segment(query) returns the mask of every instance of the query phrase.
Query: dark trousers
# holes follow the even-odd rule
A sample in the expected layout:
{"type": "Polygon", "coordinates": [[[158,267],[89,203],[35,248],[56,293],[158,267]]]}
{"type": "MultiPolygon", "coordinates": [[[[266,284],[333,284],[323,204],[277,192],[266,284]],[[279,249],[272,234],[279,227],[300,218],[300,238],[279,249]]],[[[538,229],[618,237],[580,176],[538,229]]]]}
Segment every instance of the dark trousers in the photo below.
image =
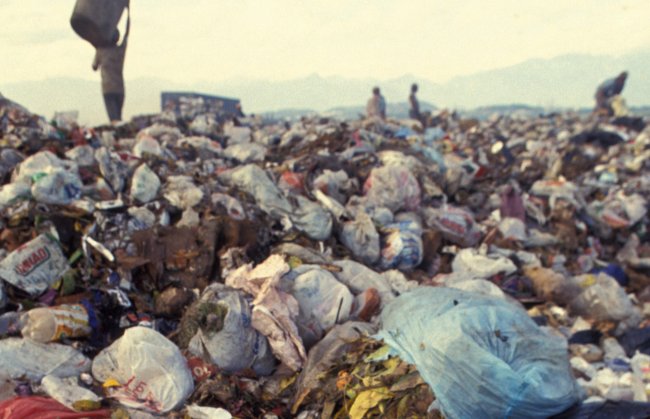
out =
{"type": "Polygon", "coordinates": [[[124,93],[106,93],[103,94],[105,106],[109,117],[109,121],[122,121],[122,109],[125,97],[124,93]]]}

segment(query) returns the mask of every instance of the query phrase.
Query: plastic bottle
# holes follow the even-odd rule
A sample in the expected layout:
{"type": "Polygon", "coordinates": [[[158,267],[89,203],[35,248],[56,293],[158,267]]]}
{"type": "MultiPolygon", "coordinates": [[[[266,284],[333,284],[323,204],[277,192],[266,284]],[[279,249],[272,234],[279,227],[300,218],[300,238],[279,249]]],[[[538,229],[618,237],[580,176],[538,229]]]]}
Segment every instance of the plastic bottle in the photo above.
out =
{"type": "Polygon", "coordinates": [[[57,341],[63,338],[81,337],[90,335],[91,331],[89,315],[87,309],[81,304],[73,304],[33,309],[25,313],[21,321],[24,324],[21,331],[23,336],[42,343],[57,341]]]}

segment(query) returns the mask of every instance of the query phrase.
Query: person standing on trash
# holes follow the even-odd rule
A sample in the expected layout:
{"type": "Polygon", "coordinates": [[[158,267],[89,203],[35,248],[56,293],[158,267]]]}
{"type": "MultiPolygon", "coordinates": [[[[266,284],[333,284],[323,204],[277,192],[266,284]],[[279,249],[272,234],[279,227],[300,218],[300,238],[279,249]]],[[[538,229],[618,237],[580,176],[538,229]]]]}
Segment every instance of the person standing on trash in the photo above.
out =
{"type": "Polygon", "coordinates": [[[613,105],[615,101],[620,100],[620,95],[624,87],[628,73],[624,71],[614,78],[605,81],[599,85],[595,94],[596,105],[594,113],[601,115],[611,116],[615,114],[615,111],[613,105]]]}
{"type": "MultiPolygon", "coordinates": [[[[100,70],[102,85],[102,92],[107,113],[111,123],[115,123],[122,120],[122,112],[125,96],[125,90],[123,72],[125,55],[130,28],[130,12],[127,16],[126,30],[122,41],[118,46],[119,36],[119,31],[116,30],[115,45],[103,48],[96,48],[96,53],[92,65],[94,71],[100,70]]],[[[127,14],[130,10],[130,5],[127,1],[127,14]]]]}
{"type": "Polygon", "coordinates": [[[386,105],[384,97],[381,95],[379,87],[373,87],[373,95],[368,101],[366,109],[368,119],[369,118],[378,117],[385,121],[386,117],[386,105]]]}
{"type": "Polygon", "coordinates": [[[418,89],[418,85],[414,83],[411,87],[411,92],[409,98],[409,117],[415,120],[422,121],[422,117],[420,113],[420,108],[418,100],[416,96],[418,89]]]}

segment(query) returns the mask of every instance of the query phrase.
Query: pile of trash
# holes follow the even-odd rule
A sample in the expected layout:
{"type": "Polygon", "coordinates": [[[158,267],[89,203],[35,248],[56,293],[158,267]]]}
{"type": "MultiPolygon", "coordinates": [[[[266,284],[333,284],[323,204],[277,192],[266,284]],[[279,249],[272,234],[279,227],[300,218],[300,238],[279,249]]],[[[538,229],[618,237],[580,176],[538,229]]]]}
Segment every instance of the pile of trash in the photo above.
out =
{"type": "Polygon", "coordinates": [[[570,113],[522,117],[498,114],[485,120],[464,119],[458,113],[440,112],[428,127],[415,120],[340,120],[315,116],[295,121],[268,121],[254,117],[219,123],[209,113],[182,119],[170,113],[142,116],[116,126],[80,127],[69,117],[48,121],[0,97],[0,309],[0,414],[4,417],[159,417],[219,418],[510,417],[610,417],[650,415],[650,257],[648,206],[650,195],[650,129],[643,118],[597,119],[570,113]]]}

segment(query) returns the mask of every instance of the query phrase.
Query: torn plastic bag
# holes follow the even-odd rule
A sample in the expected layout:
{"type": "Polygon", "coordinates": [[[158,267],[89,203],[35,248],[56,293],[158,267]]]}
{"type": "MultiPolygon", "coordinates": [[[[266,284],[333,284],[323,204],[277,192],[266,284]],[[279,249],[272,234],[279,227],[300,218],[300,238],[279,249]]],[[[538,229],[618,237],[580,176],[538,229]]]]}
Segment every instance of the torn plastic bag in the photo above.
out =
{"type": "Polygon", "coordinates": [[[188,348],[193,355],[202,356],[206,351],[211,360],[220,368],[229,373],[239,372],[249,368],[259,375],[269,375],[275,367],[275,360],[270,350],[266,337],[253,328],[251,307],[241,291],[230,288],[222,284],[214,283],[205,289],[195,308],[199,316],[195,321],[199,325],[195,336],[190,340],[188,348]]]}
{"type": "Polygon", "coordinates": [[[601,222],[614,229],[627,228],[632,226],[642,219],[647,214],[647,202],[641,195],[637,194],[626,196],[619,192],[618,194],[609,196],[604,202],[594,201],[588,205],[587,211],[592,216],[601,222]]]}
{"type": "Polygon", "coordinates": [[[89,145],[81,145],[73,148],[65,152],[65,156],[70,160],[75,162],[78,166],[82,167],[87,166],[92,166],[96,163],[94,155],[94,149],[89,145]]]}
{"type": "Polygon", "coordinates": [[[340,260],[333,263],[336,266],[340,267],[341,271],[333,273],[337,279],[346,286],[356,295],[360,294],[370,288],[376,289],[380,296],[382,306],[393,300],[395,295],[387,278],[362,264],[352,260],[340,260]]]}
{"type": "Polygon", "coordinates": [[[58,169],[45,173],[39,174],[34,176],[31,191],[33,197],[36,201],[48,204],[66,205],[81,197],[81,190],[83,186],[80,177],[73,172],[69,172],[63,169],[58,169]]]}
{"type": "Polygon", "coordinates": [[[304,232],[308,236],[313,239],[322,241],[330,238],[332,227],[332,219],[330,213],[320,205],[311,201],[303,196],[296,196],[297,207],[289,217],[297,229],[304,232]]]}
{"type": "Polygon", "coordinates": [[[232,419],[232,415],[226,410],[222,408],[204,407],[195,404],[187,406],[187,414],[190,419],[232,419]]]}
{"type": "Polygon", "coordinates": [[[235,186],[253,196],[258,206],[266,213],[274,217],[280,218],[286,216],[292,212],[291,205],[278,188],[271,180],[263,169],[253,164],[249,164],[223,173],[218,176],[220,180],[230,185],[235,186]]]}
{"type": "Polygon", "coordinates": [[[589,274],[582,275],[571,278],[571,281],[580,285],[584,291],[577,296],[570,304],[570,308],[574,314],[590,317],[598,321],[624,321],[629,322],[633,327],[641,321],[640,311],[636,310],[625,291],[618,283],[615,279],[602,272],[597,275],[589,274]]]}
{"type": "Polygon", "coordinates": [[[481,232],[476,224],[472,215],[468,212],[462,209],[445,205],[440,208],[425,208],[423,211],[423,217],[427,225],[440,231],[447,240],[464,247],[472,247],[476,245],[481,237],[481,232]]]}
{"type": "Polygon", "coordinates": [[[71,377],[66,379],[62,379],[51,375],[47,375],[42,379],[41,384],[45,393],[67,407],[74,410],[83,410],[76,407],[82,404],[89,404],[94,405],[98,409],[101,405],[101,398],[91,391],[77,384],[77,377],[71,377]]]}
{"type": "Polygon", "coordinates": [[[27,158],[17,166],[12,177],[12,182],[31,182],[34,176],[44,173],[48,173],[55,170],[63,170],[68,171],[73,174],[78,175],[78,168],[74,162],[60,159],[50,151],[41,151],[27,158]]]}
{"type": "Polygon", "coordinates": [[[91,361],[82,354],[70,346],[54,343],[45,344],[36,342],[29,339],[11,338],[0,339],[0,371],[13,378],[25,377],[30,380],[39,381],[46,375],[51,375],[62,378],[73,376],[77,376],[83,372],[90,371],[91,361]]]}
{"type": "Polygon", "coordinates": [[[381,240],[384,244],[381,253],[381,258],[380,265],[382,269],[411,270],[416,267],[422,262],[423,256],[423,245],[421,237],[421,228],[415,229],[411,228],[409,222],[403,222],[386,225],[381,231],[389,233],[381,240]]]}
{"type": "Polygon", "coordinates": [[[244,143],[242,144],[234,144],[229,146],[223,150],[223,156],[241,162],[242,164],[256,162],[260,162],[264,160],[267,151],[265,146],[257,143],[244,143]]]}
{"type": "Polygon", "coordinates": [[[0,211],[8,206],[13,204],[22,199],[29,199],[31,196],[31,188],[30,184],[23,182],[13,182],[15,183],[4,184],[0,189],[0,211]]]}
{"type": "Polygon", "coordinates": [[[165,198],[174,206],[178,208],[185,209],[191,208],[198,204],[203,199],[203,191],[193,183],[192,178],[188,176],[178,175],[180,176],[169,176],[163,192],[165,198]]]}
{"type": "Polygon", "coordinates": [[[499,231],[500,231],[504,238],[518,241],[523,242],[527,240],[526,226],[523,221],[517,218],[509,217],[502,219],[498,226],[499,231]]]}
{"type": "Polygon", "coordinates": [[[402,209],[411,210],[417,210],[420,205],[421,193],[419,183],[407,167],[399,165],[393,165],[393,166],[374,168],[371,172],[364,185],[363,189],[367,203],[374,206],[387,207],[394,213],[402,209]]]}
{"type": "Polygon", "coordinates": [[[69,269],[68,261],[62,252],[57,242],[44,233],[24,244],[9,254],[0,264],[0,278],[25,291],[31,295],[36,296],[42,293],[58,279],[63,273],[69,269]]]}
{"type": "Polygon", "coordinates": [[[517,268],[511,260],[505,257],[499,256],[490,256],[481,254],[475,249],[469,248],[459,250],[452,263],[452,268],[454,273],[458,273],[470,278],[477,278],[486,279],[497,274],[502,273],[507,275],[516,272],[517,268]]]}
{"type": "Polygon", "coordinates": [[[290,268],[282,256],[274,254],[253,269],[251,264],[242,266],[228,275],[225,281],[227,285],[244,290],[255,297],[253,302],[252,325],[255,329],[267,337],[275,356],[285,365],[293,371],[299,371],[306,359],[306,353],[296,322],[300,313],[299,304],[295,297],[280,289],[280,281],[282,276],[289,272],[290,268]]]}
{"type": "Polygon", "coordinates": [[[299,325],[307,329],[320,338],[324,331],[328,330],[336,324],[344,322],[349,318],[352,308],[354,297],[348,288],[337,280],[331,273],[315,265],[301,265],[294,269],[287,275],[283,277],[283,287],[295,297],[300,307],[299,325]]]}
{"type": "Polygon", "coordinates": [[[100,173],[115,193],[121,192],[123,190],[128,178],[128,166],[120,157],[117,153],[110,151],[105,147],[101,147],[95,151],[95,158],[99,165],[100,173]]]}
{"type": "Polygon", "coordinates": [[[141,203],[146,203],[156,198],[161,184],[160,180],[156,174],[144,163],[135,170],[132,179],[130,193],[131,197],[141,203]]]}
{"type": "Polygon", "coordinates": [[[143,158],[146,154],[156,156],[161,156],[163,153],[161,147],[159,143],[155,138],[149,136],[141,135],[136,141],[134,146],[132,150],[133,155],[139,158],[143,158]]]}
{"type": "Polygon", "coordinates": [[[572,374],[568,358],[566,341],[541,330],[522,308],[506,300],[453,289],[436,287],[420,287],[397,298],[385,308],[381,316],[382,328],[377,336],[391,347],[391,352],[407,362],[414,364],[425,381],[431,386],[444,416],[451,418],[499,417],[518,418],[544,418],[562,412],[579,400],[578,388],[572,374]]]}
{"type": "Polygon", "coordinates": [[[296,386],[297,390],[295,394],[293,402],[292,412],[294,415],[305,398],[311,393],[317,390],[321,385],[322,376],[334,366],[348,351],[352,343],[364,336],[368,336],[377,331],[374,325],[363,322],[347,322],[341,325],[337,325],[328,332],[326,336],[309,351],[309,355],[306,363],[302,371],[298,377],[296,386]]]}
{"type": "Polygon", "coordinates": [[[355,220],[351,221],[345,222],[341,231],[339,238],[344,245],[350,250],[355,257],[364,263],[370,265],[378,261],[380,257],[380,244],[379,235],[370,217],[365,212],[358,212],[355,220]]]}
{"type": "Polygon", "coordinates": [[[346,200],[346,192],[350,190],[352,186],[352,182],[345,171],[341,170],[335,172],[327,169],[325,169],[322,174],[315,178],[313,182],[313,187],[328,196],[334,199],[339,203],[344,204],[346,200]]]}
{"type": "Polygon", "coordinates": [[[177,346],[159,333],[149,328],[137,326],[126,330],[122,336],[98,354],[92,362],[92,375],[102,383],[109,379],[115,380],[121,385],[112,388],[110,396],[123,405],[156,413],[164,413],[179,407],[192,392],[194,387],[193,378],[185,360],[177,346]]]}

